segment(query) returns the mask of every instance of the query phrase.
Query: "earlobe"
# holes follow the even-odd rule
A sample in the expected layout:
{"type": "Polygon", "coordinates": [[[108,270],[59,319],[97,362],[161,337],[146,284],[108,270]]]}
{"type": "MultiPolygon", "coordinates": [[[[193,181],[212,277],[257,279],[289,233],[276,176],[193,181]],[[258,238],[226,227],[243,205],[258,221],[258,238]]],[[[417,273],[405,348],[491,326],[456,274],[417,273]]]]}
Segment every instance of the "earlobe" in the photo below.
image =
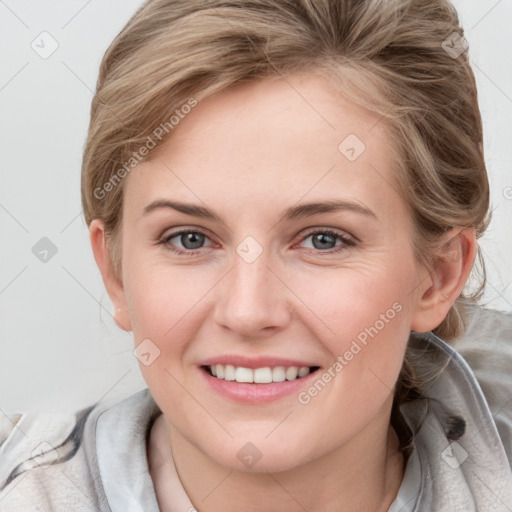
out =
{"type": "Polygon", "coordinates": [[[107,242],[103,220],[95,219],[90,223],[89,230],[90,241],[96,263],[100,271],[104,285],[115,309],[113,317],[115,322],[122,330],[131,331],[131,324],[129,315],[126,306],[124,289],[121,279],[116,275],[107,242]]]}
{"type": "Polygon", "coordinates": [[[467,228],[460,231],[453,230],[445,237],[446,241],[436,256],[436,264],[428,273],[419,287],[418,301],[411,325],[411,330],[419,332],[426,332],[434,329],[439,326],[446,317],[451,307],[459,296],[469,276],[474,262],[476,251],[476,238],[474,229],[467,228]]]}
{"type": "Polygon", "coordinates": [[[131,331],[131,327],[128,314],[126,309],[121,308],[117,308],[114,313],[113,319],[117,326],[121,329],[125,331],[129,332],[131,331]]]}

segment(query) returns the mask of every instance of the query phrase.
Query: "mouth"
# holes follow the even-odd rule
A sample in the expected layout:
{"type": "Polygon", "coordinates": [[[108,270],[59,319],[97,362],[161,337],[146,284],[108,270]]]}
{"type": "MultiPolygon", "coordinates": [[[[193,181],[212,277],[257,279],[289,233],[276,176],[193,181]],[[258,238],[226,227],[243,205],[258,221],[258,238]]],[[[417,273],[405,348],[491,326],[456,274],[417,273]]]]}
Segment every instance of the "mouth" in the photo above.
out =
{"type": "Polygon", "coordinates": [[[248,384],[268,384],[299,380],[317,371],[321,367],[317,366],[304,366],[300,367],[296,366],[269,366],[257,368],[249,368],[241,366],[236,366],[228,364],[215,364],[213,365],[205,365],[201,367],[206,373],[217,380],[234,382],[248,384]]]}

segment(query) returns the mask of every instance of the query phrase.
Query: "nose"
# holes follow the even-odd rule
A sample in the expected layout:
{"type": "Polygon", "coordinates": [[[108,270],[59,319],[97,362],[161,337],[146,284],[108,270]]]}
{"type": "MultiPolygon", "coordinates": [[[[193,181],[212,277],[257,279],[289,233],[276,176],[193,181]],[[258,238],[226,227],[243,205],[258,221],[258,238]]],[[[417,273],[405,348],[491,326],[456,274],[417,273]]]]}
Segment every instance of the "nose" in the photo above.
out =
{"type": "Polygon", "coordinates": [[[218,294],[215,307],[215,320],[218,325],[235,333],[241,337],[255,339],[267,337],[286,327],[290,321],[290,291],[284,283],[285,279],[269,266],[269,257],[264,251],[256,260],[250,263],[235,254],[232,268],[222,281],[222,285],[217,290],[218,294]]]}

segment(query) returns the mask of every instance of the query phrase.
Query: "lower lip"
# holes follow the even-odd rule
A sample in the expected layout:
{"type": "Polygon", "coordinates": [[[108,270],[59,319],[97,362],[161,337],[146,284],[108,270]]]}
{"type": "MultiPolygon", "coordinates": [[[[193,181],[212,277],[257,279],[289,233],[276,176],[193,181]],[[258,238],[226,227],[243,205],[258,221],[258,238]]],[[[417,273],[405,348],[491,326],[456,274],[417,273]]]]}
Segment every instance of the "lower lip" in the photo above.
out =
{"type": "Polygon", "coordinates": [[[318,370],[312,372],[306,376],[290,381],[260,384],[250,383],[241,383],[234,381],[228,381],[214,377],[201,366],[200,371],[210,386],[218,393],[226,397],[241,403],[263,403],[273,401],[294,393],[298,393],[301,388],[308,384],[313,377],[317,374],[318,370]]]}

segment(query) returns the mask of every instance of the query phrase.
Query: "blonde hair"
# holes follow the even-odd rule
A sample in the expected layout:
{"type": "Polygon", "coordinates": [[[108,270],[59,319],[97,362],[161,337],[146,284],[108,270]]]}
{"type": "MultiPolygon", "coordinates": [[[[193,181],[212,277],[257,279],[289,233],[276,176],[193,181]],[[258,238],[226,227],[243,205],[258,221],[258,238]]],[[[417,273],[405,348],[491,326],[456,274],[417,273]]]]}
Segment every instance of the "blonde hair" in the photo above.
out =
{"type": "MultiPolygon", "coordinates": [[[[350,99],[380,116],[387,125],[399,151],[398,190],[410,208],[416,227],[416,252],[419,260],[432,263],[434,250],[444,234],[454,227],[473,227],[479,238],[489,223],[489,189],[483,152],[482,129],[475,79],[464,46],[463,32],[455,8],[445,0],[148,0],[133,16],[108,48],[102,60],[83,157],[82,176],[82,199],[87,225],[96,217],[104,221],[115,269],[120,272],[121,221],[123,198],[123,178],[138,161],[155,157],[157,150],[148,150],[149,139],[160,144],[170,137],[177,124],[172,121],[202,99],[238,83],[255,80],[273,74],[320,71],[350,99]]],[[[461,295],[435,333],[449,341],[463,332],[463,305],[478,298],[485,283],[485,268],[479,252],[482,267],[481,286],[471,295],[461,295]]],[[[399,403],[410,397],[418,378],[418,370],[406,353],[395,395],[399,403]]]]}

